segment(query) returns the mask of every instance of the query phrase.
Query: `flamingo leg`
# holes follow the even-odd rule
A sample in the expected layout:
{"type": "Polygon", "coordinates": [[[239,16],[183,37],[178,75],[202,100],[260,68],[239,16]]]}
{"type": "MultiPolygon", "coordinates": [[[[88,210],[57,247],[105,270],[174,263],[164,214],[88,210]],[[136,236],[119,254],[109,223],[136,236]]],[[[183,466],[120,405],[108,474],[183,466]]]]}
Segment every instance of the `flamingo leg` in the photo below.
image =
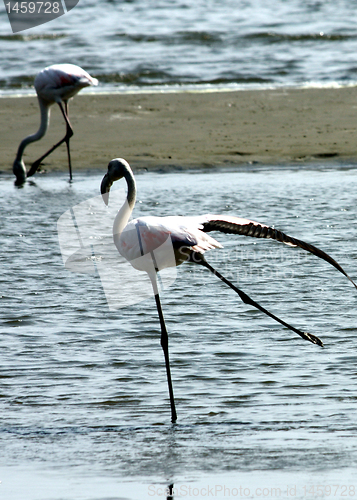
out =
{"type": "Polygon", "coordinates": [[[317,337],[313,335],[306,332],[303,332],[287,323],[271,313],[252,299],[245,293],[239,289],[210,265],[202,256],[198,254],[199,256],[197,260],[195,257],[194,261],[204,266],[209,270],[222,281],[226,284],[238,294],[241,299],[244,303],[252,306],[258,309],[267,315],[287,328],[293,331],[299,335],[304,339],[318,345],[323,346],[322,341],[317,337]]]}
{"type": "Polygon", "coordinates": [[[155,292],[155,299],[160,321],[161,331],[161,344],[164,354],[167,376],[170,400],[171,410],[171,417],[172,423],[175,423],[177,419],[177,415],[175,405],[171,375],[169,359],[168,340],[168,336],[161,305],[159,294],[155,292]]]}
{"type": "Polygon", "coordinates": [[[58,103],[59,106],[66,123],[66,135],[43,155],[37,160],[33,163],[28,173],[27,172],[27,177],[34,175],[38,169],[42,161],[48,156],[64,142],[66,142],[69,167],[70,180],[72,180],[72,172],[70,152],[70,147],[69,142],[74,133],[68,117],[68,102],[64,100],[65,108],[64,110],[63,106],[61,102],[58,103]]]}
{"type": "Polygon", "coordinates": [[[72,180],[72,170],[71,161],[70,146],[70,142],[69,144],[70,139],[74,134],[72,127],[69,121],[68,105],[68,101],[64,101],[65,107],[65,112],[64,114],[62,107],[61,110],[66,122],[66,127],[67,127],[65,139],[67,150],[68,163],[69,167],[69,172],[70,180],[72,180]]]}

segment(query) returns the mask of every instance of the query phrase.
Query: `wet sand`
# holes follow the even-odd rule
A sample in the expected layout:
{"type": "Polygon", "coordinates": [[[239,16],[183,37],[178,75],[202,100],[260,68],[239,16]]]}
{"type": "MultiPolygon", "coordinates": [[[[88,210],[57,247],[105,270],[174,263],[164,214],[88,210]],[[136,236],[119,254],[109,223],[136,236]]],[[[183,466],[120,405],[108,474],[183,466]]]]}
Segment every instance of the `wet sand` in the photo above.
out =
{"type": "MultiPolygon", "coordinates": [[[[108,161],[116,157],[125,157],[134,168],[192,168],[255,164],[291,164],[308,162],[353,161],[357,159],[356,127],[357,123],[357,87],[333,89],[284,89],[248,91],[111,94],[80,94],[70,101],[70,119],[74,129],[71,145],[73,170],[94,169],[105,170],[108,161]]],[[[38,130],[40,118],[37,97],[0,98],[0,125],[2,138],[1,145],[0,172],[11,172],[18,145],[24,137],[38,130]]],[[[59,109],[56,104],[52,107],[50,128],[44,138],[26,148],[24,159],[27,167],[65,134],[65,126],[59,109]]],[[[67,171],[66,149],[63,145],[45,160],[43,167],[46,171],[67,171]]]]}

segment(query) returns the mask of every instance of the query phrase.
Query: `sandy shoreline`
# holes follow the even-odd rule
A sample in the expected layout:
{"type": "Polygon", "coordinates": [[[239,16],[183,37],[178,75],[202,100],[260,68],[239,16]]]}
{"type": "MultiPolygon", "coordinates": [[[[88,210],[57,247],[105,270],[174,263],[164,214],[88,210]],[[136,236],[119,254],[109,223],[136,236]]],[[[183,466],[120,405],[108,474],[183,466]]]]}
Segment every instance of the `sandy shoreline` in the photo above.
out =
{"type": "MultiPolygon", "coordinates": [[[[73,170],[90,169],[104,169],[110,159],[120,156],[126,158],[134,168],[179,168],[239,165],[258,162],[264,164],[285,164],[334,160],[353,161],[357,159],[356,125],[357,121],[357,87],[334,89],[283,89],[225,92],[192,92],[139,94],[111,94],[77,95],[70,103],[70,118],[75,132],[71,142],[73,170]]],[[[14,158],[20,141],[26,136],[37,131],[40,119],[37,97],[0,98],[0,113],[1,145],[0,172],[11,172],[14,158]]],[[[45,139],[27,146],[24,157],[27,167],[65,134],[65,126],[57,105],[52,110],[50,127],[45,139]]],[[[66,147],[62,146],[45,161],[44,168],[48,171],[67,171],[66,147]]]]}

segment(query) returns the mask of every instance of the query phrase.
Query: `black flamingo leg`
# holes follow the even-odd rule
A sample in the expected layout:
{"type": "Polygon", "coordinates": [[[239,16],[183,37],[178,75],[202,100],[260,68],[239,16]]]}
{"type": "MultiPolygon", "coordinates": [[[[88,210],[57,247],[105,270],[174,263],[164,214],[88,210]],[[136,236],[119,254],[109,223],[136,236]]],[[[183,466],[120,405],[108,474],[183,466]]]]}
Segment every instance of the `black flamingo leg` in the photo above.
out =
{"type": "Polygon", "coordinates": [[[28,173],[27,172],[27,177],[30,177],[35,174],[39,167],[42,161],[48,156],[64,142],[66,142],[69,167],[70,180],[72,180],[72,172],[70,152],[70,147],[69,143],[70,139],[73,135],[73,130],[68,117],[68,105],[67,101],[64,101],[65,105],[65,110],[61,102],[58,103],[66,123],[66,135],[43,155],[37,160],[33,163],[28,173]]]}
{"type": "Polygon", "coordinates": [[[160,301],[159,294],[155,294],[155,299],[159,316],[161,329],[161,345],[164,353],[165,361],[169,391],[171,410],[171,417],[172,423],[175,423],[177,419],[177,415],[175,405],[172,383],[171,376],[169,359],[168,340],[168,336],[163,314],[160,301]]]}
{"type": "Polygon", "coordinates": [[[243,302],[254,307],[258,309],[273,319],[289,329],[293,331],[302,337],[302,338],[320,346],[324,346],[323,345],[322,341],[317,337],[311,334],[302,331],[290,325],[273,314],[271,313],[252,299],[244,292],[239,289],[233,284],[210,265],[202,256],[198,256],[200,257],[196,260],[192,260],[204,266],[208,269],[222,281],[235,291],[240,297],[243,302]]]}

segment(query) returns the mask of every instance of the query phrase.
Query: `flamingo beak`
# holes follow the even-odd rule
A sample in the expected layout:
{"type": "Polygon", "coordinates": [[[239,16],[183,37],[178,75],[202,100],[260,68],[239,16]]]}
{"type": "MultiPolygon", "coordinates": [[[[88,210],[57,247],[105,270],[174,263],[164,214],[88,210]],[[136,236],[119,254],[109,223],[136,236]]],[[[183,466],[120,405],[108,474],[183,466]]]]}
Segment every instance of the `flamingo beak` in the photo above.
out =
{"type": "Polygon", "coordinates": [[[103,178],[101,184],[101,192],[103,200],[106,205],[108,205],[109,199],[109,195],[110,189],[114,181],[110,180],[108,173],[106,173],[103,178]]]}

